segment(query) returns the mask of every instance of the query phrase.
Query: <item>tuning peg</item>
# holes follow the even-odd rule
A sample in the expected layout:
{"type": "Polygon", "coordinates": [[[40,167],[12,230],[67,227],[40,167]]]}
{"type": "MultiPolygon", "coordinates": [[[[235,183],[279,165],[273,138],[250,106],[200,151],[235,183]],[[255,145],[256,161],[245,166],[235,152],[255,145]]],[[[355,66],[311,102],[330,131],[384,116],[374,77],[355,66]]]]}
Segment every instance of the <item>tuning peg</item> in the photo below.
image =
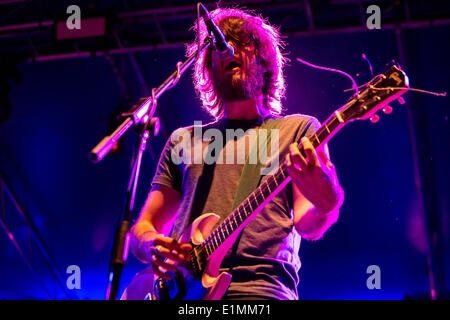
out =
{"type": "Polygon", "coordinates": [[[368,119],[373,123],[377,123],[379,121],[380,117],[376,114],[375,114],[368,119]]]}
{"type": "Polygon", "coordinates": [[[388,114],[392,113],[393,109],[391,106],[387,105],[387,106],[383,108],[383,112],[386,114],[388,114]]]}
{"type": "Polygon", "coordinates": [[[403,105],[404,103],[405,105],[405,101],[403,97],[400,97],[397,99],[399,103],[403,105]]]}

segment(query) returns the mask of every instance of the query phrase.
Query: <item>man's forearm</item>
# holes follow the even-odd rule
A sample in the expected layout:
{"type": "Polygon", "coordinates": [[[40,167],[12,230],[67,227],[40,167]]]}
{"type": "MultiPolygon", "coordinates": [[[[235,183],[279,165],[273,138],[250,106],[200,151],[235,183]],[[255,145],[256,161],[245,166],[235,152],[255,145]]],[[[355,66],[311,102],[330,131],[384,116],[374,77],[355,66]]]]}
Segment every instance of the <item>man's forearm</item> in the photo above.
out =
{"type": "Polygon", "coordinates": [[[131,230],[131,248],[133,253],[141,260],[145,262],[149,262],[149,256],[153,241],[158,235],[168,236],[180,202],[181,196],[179,192],[171,188],[157,184],[153,186],[136,223],[131,230]]]}

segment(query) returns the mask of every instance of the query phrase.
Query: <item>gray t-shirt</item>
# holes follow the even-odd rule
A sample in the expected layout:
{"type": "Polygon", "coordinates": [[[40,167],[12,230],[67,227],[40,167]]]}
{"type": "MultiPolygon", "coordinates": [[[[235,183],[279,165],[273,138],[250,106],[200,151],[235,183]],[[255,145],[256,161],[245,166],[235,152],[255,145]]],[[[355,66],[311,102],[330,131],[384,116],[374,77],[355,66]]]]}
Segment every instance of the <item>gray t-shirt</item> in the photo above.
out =
{"type": "MultiPolygon", "coordinates": [[[[206,125],[196,125],[178,129],[172,133],[163,150],[152,184],[161,184],[182,192],[182,200],[173,228],[173,235],[176,239],[197,217],[205,213],[214,212],[222,218],[219,223],[231,213],[241,173],[250,148],[243,139],[250,141],[249,135],[226,136],[228,132],[240,130],[248,133],[261,127],[262,120],[236,120],[223,119],[206,125]],[[218,139],[221,133],[223,139],[218,139]]],[[[297,288],[299,281],[298,272],[300,268],[299,248],[301,239],[293,224],[293,202],[292,187],[289,183],[246,227],[241,233],[232,249],[228,252],[220,268],[232,274],[232,281],[225,297],[248,295],[279,299],[298,299],[297,288]]],[[[283,117],[278,129],[278,163],[282,163],[291,143],[300,141],[303,136],[311,136],[320,126],[318,120],[312,117],[297,114],[283,117]]],[[[272,121],[279,118],[269,118],[263,121],[272,121]]],[[[267,179],[267,175],[262,177],[261,182],[267,179]]]]}

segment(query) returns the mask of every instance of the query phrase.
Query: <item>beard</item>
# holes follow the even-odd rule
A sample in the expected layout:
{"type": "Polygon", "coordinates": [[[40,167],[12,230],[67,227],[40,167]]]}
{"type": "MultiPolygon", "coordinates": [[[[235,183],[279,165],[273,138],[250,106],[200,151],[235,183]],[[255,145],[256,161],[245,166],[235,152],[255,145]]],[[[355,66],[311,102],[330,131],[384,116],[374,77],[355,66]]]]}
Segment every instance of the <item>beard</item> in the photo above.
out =
{"type": "Polygon", "coordinates": [[[219,72],[212,72],[212,81],[215,93],[220,100],[227,102],[247,100],[257,96],[263,87],[264,83],[264,75],[261,66],[255,63],[247,66],[241,66],[238,72],[231,74],[223,74],[219,72]]]}

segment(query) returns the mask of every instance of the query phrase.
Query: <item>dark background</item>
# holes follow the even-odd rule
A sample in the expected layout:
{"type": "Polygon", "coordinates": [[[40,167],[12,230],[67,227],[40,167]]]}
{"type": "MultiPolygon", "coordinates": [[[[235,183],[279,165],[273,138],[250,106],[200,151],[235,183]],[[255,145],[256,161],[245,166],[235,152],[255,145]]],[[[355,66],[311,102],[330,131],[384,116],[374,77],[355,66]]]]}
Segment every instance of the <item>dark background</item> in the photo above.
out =
{"type": "MultiPolygon", "coordinates": [[[[186,32],[195,20],[194,3],[187,1],[161,3],[148,1],[14,1],[4,4],[0,1],[0,36],[2,79],[0,138],[0,172],[40,236],[53,262],[50,269],[41,259],[31,228],[18,214],[5,188],[2,193],[2,218],[35,271],[31,271],[5,232],[0,231],[0,299],[69,299],[49,270],[57,270],[63,287],[67,278],[66,270],[69,265],[78,265],[81,270],[81,289],[68,291],[71,298],[88,299],[105,299],[108,265],[113,235],[130,173],[129,165],[136,134],[132,129],[122,140],[122,153],[108,156],[97,165],[88,160],[89,151],[115,126],[107,120],[120,110],[126,110],[153,87],[159,86],[175,69],[176,62],[184,60],[183,42],[193,40],[194,32],[186,32]],[[104,38],[56,41],[53,27],[5,31],[2,27],[67,17],[65,10],[69,4],[78,4],[82,10],[105,9],[116,18],[104,38]],[[119,42],[110,34],[115,27],[124,47],[155,46],[129,54],[110,54],[66,59],[56,56],[44,62],[42,57],[70,52],[93,52],[117,48],[119,42]],[[167,8],[187,6],[185,17],[174,9],[159,16],[163,32],[158,32],[153,19],[116,19],[119,13],[159,7],[167,8]],[[139,84],[137,69],[146,85],[139,84]]],[[[329,144],[332,160],[335,164],[346,196],[339,220],[318,242],[302,241],[299,295],[303,299],[382,299],[429,298],[430,286],[427,270],[428,238],[431,242],[434,275],[440,298],[449,287],[449,165],[449,141],[448,98],[410,92],[405,95],[406,105],[393,103],[394,111],[390,116],[382,114],[379,123],[355,122],[343,129],[329,144]],[[375,264],[381,269],[381,290],[368,290],[366,268],[375,264]]],[[[287,94],[284,104],[288,114],[301,113],[312,115],[323,121],[349,98],[350,81],[339,74],[312,69],[297,62],[298,56],[312,63],[343,70],[356,77],[359,85],[371,79],[368,63],[360,57],[364,52],[371,61],[375,74],[383,72],[386,64],[393,59],[401,62],[410,79],[410,87],[442,92],[449,90],[450,22],[448,3],[443,1],[331,1],[311,1],[312,19],[308,19],[306,2],[274,1],[269,3],[248,1],[241,4],[264,14],[274,24],[281,26],[290,63],[286,68],[287,94]],[[382,30],[368,30],[362,21],[369,16],[362,10],[370,4],[378,4],[382,10],[382,30]]],[[[194,92],[190,70],[185,73],[176,87],[159,98],[157,115],[162,121],[162,132],[151,141],[144,156],[133,221],[136,218],[148,192],[158,156],[170,132],[181,126],[192,125],[194,120],[210,121],[194,92]]],[[[121,282],[121,292],[134,274],[145,266],[130,253],[121,282]]]]}

